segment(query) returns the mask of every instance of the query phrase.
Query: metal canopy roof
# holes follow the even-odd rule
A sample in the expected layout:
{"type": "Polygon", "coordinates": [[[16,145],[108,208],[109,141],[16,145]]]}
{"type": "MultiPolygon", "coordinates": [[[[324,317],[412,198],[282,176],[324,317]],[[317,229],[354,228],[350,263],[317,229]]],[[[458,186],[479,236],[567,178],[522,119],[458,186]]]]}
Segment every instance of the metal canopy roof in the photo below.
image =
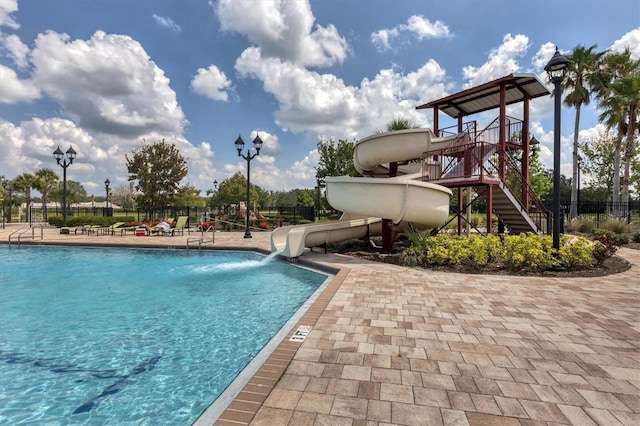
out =
{"type": "Polygon", "coordinates": [[[436,107],[441,111],[454,118],[466,116],[500,107],[500,87],[504,84],[506,105],[524,101],[525,93],[532,99],[551,94],[535,74],[511,74],[506,76],[434,101],[416,107],[416,109],[424,109],[436,107]]]}

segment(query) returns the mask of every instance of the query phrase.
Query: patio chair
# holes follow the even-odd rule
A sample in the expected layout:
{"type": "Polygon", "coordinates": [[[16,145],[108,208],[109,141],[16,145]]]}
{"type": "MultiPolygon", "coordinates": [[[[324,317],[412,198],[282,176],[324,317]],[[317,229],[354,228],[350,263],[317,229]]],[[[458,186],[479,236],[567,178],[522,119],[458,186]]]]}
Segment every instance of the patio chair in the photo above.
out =
{"type": "MultiPolygon", "coordinates": [[[[172,228],[168,228],[156,225],[157,226],[150,227],[149,229],[149,233],[152,234],[163,235],[167,235],[171,233],[172,228]]],[[[168,218],[162,221],[165,222],[169,224],[173,224],[174,220],[173,218],[168,218]]]]}
{"type": "Polygon", "coordinates": [[[116,230],[118,230],[123,227],[124,227],[125,223],[126,222],[117,222],[109,226],[101,228],[101,233],[103,234],[107,234],[114,235],[116,230]]]}
{"type": "Polygon", "coordinates": [[[100,233],[101,231],[104,227],[100,225],[91,225],[86,227],[81,231],[86,234],[89,235],[93,233],[95,233],[97,236],[99,231],[100,233]]]}
{"type": "Polygon", "coordinates": [[[176,232],[180,232],[181,235],[184,235],[184,230],[188,222],[189,217],[187,216],[179,216],[174,227],[168,230],[171,234],[172,236],[176,234],[176,232]]]}

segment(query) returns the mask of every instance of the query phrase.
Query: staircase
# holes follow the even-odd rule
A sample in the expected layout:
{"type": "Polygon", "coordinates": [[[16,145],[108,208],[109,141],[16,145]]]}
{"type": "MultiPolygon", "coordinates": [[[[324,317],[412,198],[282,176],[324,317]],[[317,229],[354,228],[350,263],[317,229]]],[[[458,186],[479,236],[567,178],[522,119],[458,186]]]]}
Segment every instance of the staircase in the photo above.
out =
{"type": "Polygon", "coordinates": [[[423,153],[423,180],[454,188],[473,187],[476,193],[492,206],[492,213],[496,214],[511,234],[531,232],[542,235],[542,227],[548,213],[526,182],[515,160],[502,149],[499,143],[499,129],[492,124],[474,137],[470,137],[471,143],[453,145],[423,153]],[[522,189],[526,184],[526,190],[522,189]]]}
{"type": "MultiPolygon", "coordinates": [[[[507,226],[510,234],[517,234],[519,233],[532,232],[542,236],[542,231],[522,206],[518,200],[508,189],[502,181],[500,183],[493,186],[493,197],[492,204],[494,213],[498,215],[499,219],[507,226]]],[[[474,186],[474,190],[487,202],[487,195],[486,186],[474,186]]]]}

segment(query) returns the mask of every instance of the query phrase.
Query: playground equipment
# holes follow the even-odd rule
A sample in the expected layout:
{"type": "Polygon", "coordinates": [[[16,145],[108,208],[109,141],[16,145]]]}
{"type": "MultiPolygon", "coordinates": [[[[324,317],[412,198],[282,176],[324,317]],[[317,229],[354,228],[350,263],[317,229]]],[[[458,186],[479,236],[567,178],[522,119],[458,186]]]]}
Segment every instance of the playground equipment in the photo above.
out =
{"type": "Polygon", "coordinates": [[[271,238],[272,251],[280,251],[283,256],[293,258],[300,256],[306,247],[314,247],[348,239],[365,238],[382,234],[384,250],[389,251],[393,234],[391,228],[403,222],[417,223],[429,227],[436,227],[444,223],[448,215],[449,200],[452,194],[450,190],[442,186],[422,181],[420,157],[431,145],[438,146],[456,140],[458,136],[438,138],[428,129],[411,129],[375,135],[358,141],[354,150],[354,165],[363,174],[388,176],[389,164],[401,160],[407,163],[394,169],[402,175],[391,178],[363,177],[326,177],[327,201],[337,210],[346,212],[339,221],[307,225],[282,227],[273,231],[271,238]],[[395,149],[387,149],[390,145],[395,149]]]}
{"type": "Polygon", "coordinates": [[[458,218],[458,233],[462,233],[462,225],[465,221],[479,233],[492,233],[492,214],[498,215],[500,225],[511,233],[528,232],[541,233],[549,214],[531,190],[529,183],[529,100],[550,94],[534,74],[512,74],[417,107],[417,109],[434,109],[434,129],[410,129],[374,135],[358,141],[354,149],[354,167],[365,177],[326,177],[326,199],[335,209],[346,212],[339,221],[326,223],[278,228],[271,235],[271,248],[289,258],[299,257],[306,248],[354,238],[363,238],[382,234],[384,251],[391,251],[396,234],[404,223],[416,223],[439,231],[446,225],[452,188],[458,188],[458,208],[453,219],[458,218]],[[462,214],[480,199],[486,200],[487,228],[483,230],[476,228],[462,214]],[[498,108],[498,117],[481,130],[475,120],[464,123],[463,117],[498,108]],[[439,111],[457,119],[457,126],[439,129],[439,111]],[[523,103],[523,119],[506,116],[506,106],[523,103]],[[463,200],[463,189],[478,196],[463,200]]]}

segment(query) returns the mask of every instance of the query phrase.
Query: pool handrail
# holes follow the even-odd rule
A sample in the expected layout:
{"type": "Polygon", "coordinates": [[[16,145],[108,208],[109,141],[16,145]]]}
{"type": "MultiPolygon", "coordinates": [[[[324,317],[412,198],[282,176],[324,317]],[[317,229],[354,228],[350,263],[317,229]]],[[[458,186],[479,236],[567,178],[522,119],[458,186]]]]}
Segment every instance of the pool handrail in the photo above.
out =
{"type": "Polygon", "coordinates": [[[37,225],[40,229],[40,239],[43,240],[44,236],[44,231],[43,231],[45,224],[43,223],[35,224],[31,224],[27,223],[21,227],[11,233],[8,238],[8,244],[10,247],[12,238],[17,233],[17,238],[18,248],[20,247],[21,237],[26,234],[31,229],[31,239],[35,239],[35,229],[37,225]]]}

